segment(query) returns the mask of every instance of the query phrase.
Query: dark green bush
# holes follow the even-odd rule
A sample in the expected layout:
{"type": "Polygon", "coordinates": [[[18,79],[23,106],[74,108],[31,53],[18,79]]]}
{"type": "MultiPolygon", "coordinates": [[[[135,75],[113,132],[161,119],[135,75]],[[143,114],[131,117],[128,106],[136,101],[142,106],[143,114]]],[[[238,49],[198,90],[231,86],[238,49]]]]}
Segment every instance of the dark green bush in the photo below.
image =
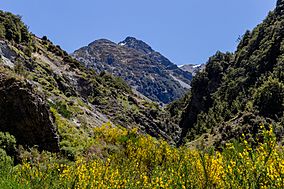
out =
{"type": "Polygon", "coordinates": [[[18,43],[24,43],[29,44],[31,40],[31,37],[27,26],[21,21],[21,17],[20,16],[16,16],[10,13],[6,12],[0,11],[0,38],[2,38],[18,43]]]}
{"type": "Polygon", "coordinates": [[[260,88],[258,88],[254,97],[255,98],[254,103],[254,104],[258,109],[261,115],[266,116],[273,118],[277,117],[282,116],[284,109],[284,84],[278,81],[280,80],[276,79],[269,78],[260,88]]]}
{"type": "Polygon", "coordinates": [[[1,175],[1,171],[5,170],[6,169],[12,165],[13,163],[13,161],[11,157],[7,155],[6,151],[0,148],[0,173],[1,175]]]}
{"type": "Polygon", "coordinates": [[[8,153],[7,154],[11,155],[15,155],[16,149],[16,140],[14,136],[9,134],[8,132],[2,133],[4,132],[0,132],[0,149],[4,150],[8,153]]]}
{"type": "Polygon", "coordinates": [[[66,103],[67,102],[60,101],[58,101],[54,104],[51,103],[50,106],[56,109],[58,113],[62,115],[64,117],[68,119],[70,119],[72,115],[72,113],[73,112],[69,111],[68,106],[66,103]]]}

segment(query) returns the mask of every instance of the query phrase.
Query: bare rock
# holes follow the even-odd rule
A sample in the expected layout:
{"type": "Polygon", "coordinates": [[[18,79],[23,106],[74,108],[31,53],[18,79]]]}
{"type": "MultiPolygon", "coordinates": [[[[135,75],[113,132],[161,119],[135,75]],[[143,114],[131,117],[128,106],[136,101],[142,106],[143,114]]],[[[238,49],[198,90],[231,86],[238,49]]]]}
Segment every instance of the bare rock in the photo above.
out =
{"type": "Polygon", "coordinates": [[[44,100],[41,96],[35,93],[33,89],[31,84],[26,81],[22,81],[12,77],[8,77],[8,76],[0,72],[0,130],[4,132],[8,132],[16,137],[17,143],[27,146],[32,146],[37,145],[40,150],[46,150],[54,152],[59,151],[59,139],[55,128],[54,121],[49,109],[44,100]]]}

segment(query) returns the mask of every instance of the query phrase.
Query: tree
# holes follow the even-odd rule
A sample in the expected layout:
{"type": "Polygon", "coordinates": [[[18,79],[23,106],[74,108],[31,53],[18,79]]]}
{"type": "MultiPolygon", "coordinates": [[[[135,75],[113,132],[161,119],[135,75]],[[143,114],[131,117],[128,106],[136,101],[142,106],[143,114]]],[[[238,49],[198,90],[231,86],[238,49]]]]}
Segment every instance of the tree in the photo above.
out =
{"type": "Polygon", "coordinates": [[[259,111],[261,115],[273,118],[276,118],[283,115],[284,107],[284,84],[280,82],[279,81],[278,79],[274,79],[270,77],[269,77],[267,81],[263,83],[263,85],[259,88],[257,90],[254,96],[254,104],[257,108],[259,111]]]}

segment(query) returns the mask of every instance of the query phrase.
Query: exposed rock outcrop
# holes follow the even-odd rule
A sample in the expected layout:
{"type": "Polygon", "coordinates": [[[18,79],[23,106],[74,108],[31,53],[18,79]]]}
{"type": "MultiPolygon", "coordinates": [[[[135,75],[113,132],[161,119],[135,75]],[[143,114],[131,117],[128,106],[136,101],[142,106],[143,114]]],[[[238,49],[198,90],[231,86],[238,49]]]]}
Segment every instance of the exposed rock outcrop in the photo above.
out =
{"type": "Polygon", "coordinates": [[[25,81],[21,81],[15,78],[10,77],[3,73],[0,73],[0,131],[6,132],[10,133],[16,137],[18,143],[27,146],[32,146],[37,145],[40,150],[46,150],[54,152],[59,151],[59,141],[53,121],[53,119],[49,111],[49,109],[42,97],[33,91],[32,85],[25,81]]]}
{"type": "Polygon", "coordinates": [[[199,72],[203,70],[204,70],[206,65],[204,64],[185,64],[187,65],[183,65],[179,66],[179,68],[190,73],[194,76],[199,72]]]}

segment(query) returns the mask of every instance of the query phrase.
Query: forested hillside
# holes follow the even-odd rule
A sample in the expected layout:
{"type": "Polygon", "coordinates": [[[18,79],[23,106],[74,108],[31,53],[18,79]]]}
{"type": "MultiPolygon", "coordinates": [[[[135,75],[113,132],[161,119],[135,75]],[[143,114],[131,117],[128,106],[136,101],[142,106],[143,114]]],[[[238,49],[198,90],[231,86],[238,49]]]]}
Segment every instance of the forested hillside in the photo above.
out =
{"type": "Polygon", "coordinates": [[[231,139],[240,137],[243,133],[249,135],[252,141],[256,140],[258,131],[257,127],[260,123],[267,124],[272,124],[276,127],[275,131],[280,140],[283,134],[284,89],[284,23],[284,2],[278,1],[276,11],[270,12],[265,20],[254,29],[245,33],[242,38],[235,53],[224,53],[218,52],[210,58],[204,71],[198,74],[193,80],[190,98],[186,103],[187,109],[183,112],[180,124],[183,129],[183,141],[190,141],[195,140],[205,133],[207,137],[215,143],[220,143],[231,139]]]}

